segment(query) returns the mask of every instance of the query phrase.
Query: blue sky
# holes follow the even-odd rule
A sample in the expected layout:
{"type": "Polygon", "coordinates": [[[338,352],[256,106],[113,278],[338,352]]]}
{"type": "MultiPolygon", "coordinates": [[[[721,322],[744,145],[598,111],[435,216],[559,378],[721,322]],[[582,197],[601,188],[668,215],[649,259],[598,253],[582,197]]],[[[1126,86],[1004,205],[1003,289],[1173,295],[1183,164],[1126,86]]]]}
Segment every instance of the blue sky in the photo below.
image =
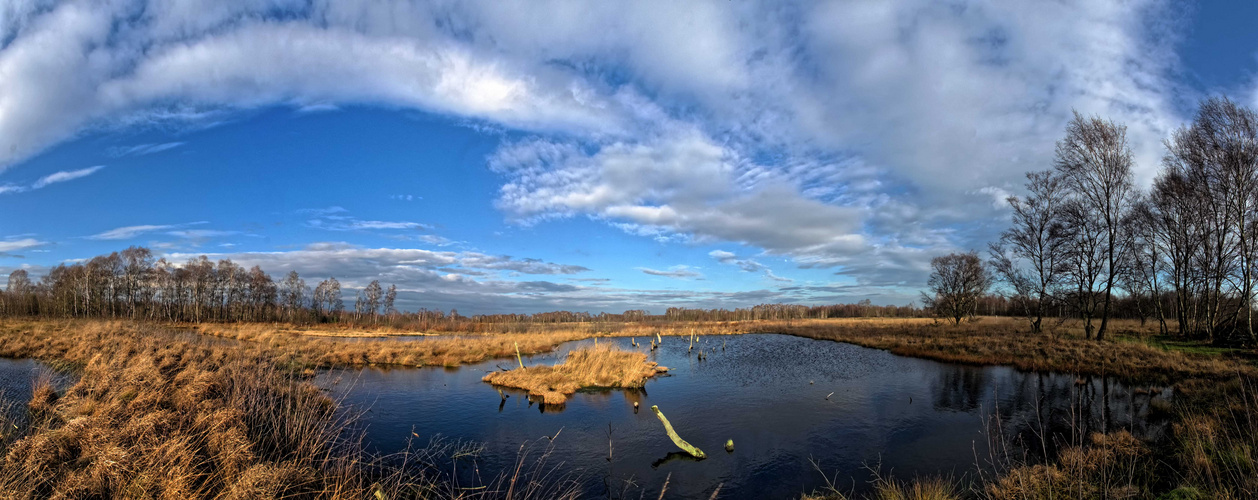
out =
{"type": "Polygon", "coordinates": [[[737,307],[767,302],[832,303],[862,300],[900,304],[914,300],[935,254],[985,247],[1009,217],[1002,198],[1020,192],[1023,173],[1050,166],[1052,148],[1073,108],[1127,123],[1141,183],[1155,176],[1163,136],[1186,121],[1199,97],[1219,92],[1254,106],[1258,8],[1248,3],[1210,2],[1188,7],[1168,2],[606,2],[597,11],[566,2],[118,1],[91,2],[15,1],[0,6],[0,274],[22,267],[38,277],[50,266],[140,244],[178,263],[200,254],[261,265],[275,277],[295,268],[311,283],[335,275],[350,291],[375,279],[399,285],[402,308],[456,308],[465,313],[737,307]]]}

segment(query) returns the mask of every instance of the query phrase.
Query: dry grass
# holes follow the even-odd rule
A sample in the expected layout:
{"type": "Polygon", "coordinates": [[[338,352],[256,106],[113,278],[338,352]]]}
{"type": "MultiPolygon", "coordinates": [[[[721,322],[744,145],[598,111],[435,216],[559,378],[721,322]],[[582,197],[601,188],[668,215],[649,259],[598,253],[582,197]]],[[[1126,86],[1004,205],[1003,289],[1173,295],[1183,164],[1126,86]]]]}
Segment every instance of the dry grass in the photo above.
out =
{"type": "MultiPolygon", "coordinates": [[[[888,479],[878,478],[874,484],[873,492],[863,497],[869,500],[960,500],[961,496],[956,492],[956,488],[948,481],[942,478],[936,478],[922,479],[903,483],[888,479]]],[[[857,498],[837,490],[832,484],[820,491],[803,495],[800,500],[849,500],[857,498]]]]}
{"type": "Polygon", "coordinates": [[[1090,446],[1069,448],[1060,453],[1056,463],[1031,465],[1015,467],[1002,477],[986,486],[985,496],[993,500],[1047,499],[1062,498],[1141,498],[1148,491],[1149,473],[1155,472],[1157,464],[1150,460],[1149,448],[1125,430],[1107,434],[1092,434],[1090,446]]]}
{"type": "MultiPolygon", "coordinates": [[[[1129,381],[1166,384],[1194,378],[1224,380],[1236,377],[1238,373],[1258,376],[1258,370],[1249,359],[1234,356],[1203,354],[1156,348],[1145,343],[1109,340],[1101,342],[1083,340],[1081,330],[1073,322],[1058,326],[1050,333],[1028,334],[1024,322],[1015,319],[989,317],[955,326],[936,322],[930,319],[867,319],[807,320],[792,322],[767,322],[751,326],[750,331],[782,333],[810,338],[832,340],[887,350],[900,355],[950,362],[983,365],[1007,365],[1030,371],[1052,371],[1084,375],[1106,375],[1129,381]]],[[[1155,327],[1151,324],[1142,328],[1135,320],[1113,320],[1111,324],[1114,334],[1138,339],[1150,335],[1155,327]]]]}
{"type": "Polygon", "coordinates": [[[348,341],[312,335],[264,324],[217,324],[192,327],[191,332],[261,345],[268,349],[279,363],[301,368],[372,365],[413,367],[432,366],[456,366],[494,358],[514,357],[517,344],[521,353],[528,354],[550,351],[562,343],[585,338],[582,333],[562,331],[543,333],[512,333],[431,338],[413,341],[367,340],[359,341],[348,341]]]}
{"type": "Polygon", "coordinates": [[[320,389],[274,360],[286,350],[282,344],[225,341],[146,325],[101,322],[0,323],[0,356],[37,358],[74,368],[80,379],[61,394],[45,381],[37,382],[29,408],[30,421],[23,435],[0,449],[0,498],[346,498],[440,498],[457,497],[572,498],[571,485],[523,478],[531,487],[504,495],[505,481],[492,482],[472,495],[449,486],[431,464],[390,465],[396,462],[364,454],[346,413],[320,389]]]}
{"type": "Polygon", "coordinates": [[[544,404],[562,404],[576,391],[583,388],[641,388],[649,378],[668,369],[647,361],[646,354],[606,346],[572,350],[563,362],[552,366],[533,366],[486,374],[483,380],[496,385],[527,390],[531,397],[540,398],[544,404]]]}

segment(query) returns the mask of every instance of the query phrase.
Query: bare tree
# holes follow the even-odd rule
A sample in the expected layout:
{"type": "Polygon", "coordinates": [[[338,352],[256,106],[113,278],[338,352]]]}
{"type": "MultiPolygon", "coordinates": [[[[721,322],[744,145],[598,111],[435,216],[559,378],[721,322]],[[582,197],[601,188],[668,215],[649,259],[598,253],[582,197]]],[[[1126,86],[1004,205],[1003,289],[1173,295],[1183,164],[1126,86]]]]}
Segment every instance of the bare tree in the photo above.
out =
{"type": "Polygon", "coordinates": [[[6,289],[6,293],[17,295],[29,293],[31,286],[31,282],[27,271],[23,269],[18,269],[11,272],[8,278],[6,289]]]}
{"type": "Polygon", "coordinates": [[[1167,152],[1163,161],[1163,173],[1155,187],[1155,198],[1166,217],[1187,225],[1159,227],[1165,231],[1163,237],[1182,246],[1181,250],[1191,256],[1174,269],[1177,300],[1181,306],[1181,333],[1194,336],[1205,336],[1215,341],[1226,341],[1238,336],[1246,342],[1255,342],[1252,311],[1255,292],[1255,266],[1258,262],[1258,246],[1255,242],[1258,223],[1258,114],[1225,98],[1203,100],[1192,124],[1174,132],[1166,144],[1167,152]]]}
{"type": "Polygon", "coordinates": [[[25,269],[18,269],[11,272],[8,278],[4,294],[0,296],[0,312],[22,314],[31,314],[32,305],[29,295],[35,290],[25,269]]]}
{"type": "Polygon", "coordinates": [[[932,271],[927,284],[931,294],[922,293],[924,304],[935,311],[936,315],[949,318],[957,325],[966,318],[974,315],[979,300],[990,286],[991,279],[981,260],[975,252],[968,253],[956,253],[933,258],[931,262],[932,271]]]}
{"type": "Polygon", "coordinates": [[[296,271],[290,271],[280,285],[279,290],[279,299],[287,320],[292,322],[296,312],[305,307],[306,284],[296,271]]]}
{"type": "Polygon", "coordinates": [[[1125,126],[1096,117],[1086,118],[1076,112],[1072,121],[1068,124],[1065,137],[1057,143],[1054,166],[1063,177],[1076,203],[1076,222],[1099,228],[1094,234],[1090,228],[1085,231],[1100,238],[1097,242],[1102,252],[1101,282],[1103,297],[1100,326],[1096,333],[1096,340],[1103,340],[1106,332],[1119,262],[1129,240],[1124,233],[1122,222],[1137,199],[1138,193],[1133,182],[1133,156],[1127,144],[1125,126]]]}
{"type": "Polygon", "coordinates": [[[1027,305],[1025,313],[1030,320],[1032,333],[1042,332],[1042,321],[1055,297],[1066,270],[1068,243],[1062,219],[1062,196],[1065,189],[1062,179],[1049,171],[1027,173],[1026,198],[1011,197],[1007,200],[1012,210],[1013,227],[1003,232],[999,241],[991,245],[992,265],[997,276],[1013,290],[1016,299],[1027,305]]]}
{"type": "Polygon", "coordinates": [[[314,292],[314,300],[316,312],[326,315],[337,315],[342,311],[344,307],[341,295],[341,287],[339,282],[333,277],[319,283],[314,292]]]}
{"type": "Polygon", "coordinates": [[[1144,303],[1152,308],[1152,314],[1157,318],[1160,334],[1170,334],[1163,305],[1164,277],[1168,268],[1166,254],[1159,238],[1160,216],[1156,204],[1147,197],[1136,205],[1127,222],[1132,239],[1130,251],[1126,255],[1123,278],[1123,287],[1133,294],[1137,307],[1141,309],[1142,326],[1147,315],[1144,311],[1144,303]]]}
{"type": "Polygon", "coordinates": [[[355,305],[356,313],[360,316],[371,316],[373,320],[377,317],[381,301],[383,294],[383,290],[378,280],[374,280],[359,293],[355,305]]]}
{"type": "Polygon", "coordinates": [[[386,315],[390,315],[396,312],[395,306],[395,302],[397,295],[397,289],[395,284],[391,284],[386,293],[384,299],[384,312],[386,315]]]}

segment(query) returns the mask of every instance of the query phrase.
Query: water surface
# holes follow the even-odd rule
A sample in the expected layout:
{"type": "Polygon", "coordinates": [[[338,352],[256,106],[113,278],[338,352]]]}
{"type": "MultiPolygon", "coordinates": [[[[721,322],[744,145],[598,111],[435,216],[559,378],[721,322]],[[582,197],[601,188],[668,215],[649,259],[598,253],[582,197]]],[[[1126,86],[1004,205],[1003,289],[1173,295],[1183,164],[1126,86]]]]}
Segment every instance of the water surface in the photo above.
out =
{"type": "MultiPolygon", "coordinates": [[[[1165,424],[1147,419],[1151,399],[1169,397],[1168,390],[1133,390],[1108,380],[1023,372],[1007,367],[977,367],[914,359],[848,344],[773,334],[702,337],[693,354],[685,337],[665,337],[661,349],[637,348],[670,369],[669,376],[650,380],[643,391],[597,390],[579,392],[561,408],[541,407],[516,390],[504,403],[494,387],[480,380],[486,372],[513,366],[516,360],[492,360],[456,369],[434,368],[354,371],[324,374],[319,380],[350,404],[367,410],[364,419],[369,446],[382,454],[404,449],[410,437],[422,443],[435,436],[485,443],[483,453],[462,471],[486,477],[514,467],[520,445],[555,436],[550,462],[579,473],[587,497],[654,496],[668,477],[668,498],[707,498],[719,483],[724,498],[793,498],[826,484],[822,471],[848,492],[867,492],[874,470],[900,478],[942,474],[963,481],[981,470],[991,470],[994,456],[1053,453],[1058,445],[1080,441],[1089,431],[1125,428],[1145,438],[1161,433],[1165,424]],[[706,461],[683,460],[649,407],[657,404],[683,438],[708,453],[706,461]],[[728,438],[735,442],[735,452],[727,453],[722,447],[728,438]],[[704,362],[695,355],[700,348],[709,356],[704,362]],[[1007,449],[992,442],[1014,445],[1007,449]],[[632,403],[641,403],[636,415],[632,403]]],[[[526,357],[525,364],[555,363],[571,349],[594,341],[564,343],[556,352],[526,357]]],[[[633,349],[628,339],[600,339],[633,349]]]]}

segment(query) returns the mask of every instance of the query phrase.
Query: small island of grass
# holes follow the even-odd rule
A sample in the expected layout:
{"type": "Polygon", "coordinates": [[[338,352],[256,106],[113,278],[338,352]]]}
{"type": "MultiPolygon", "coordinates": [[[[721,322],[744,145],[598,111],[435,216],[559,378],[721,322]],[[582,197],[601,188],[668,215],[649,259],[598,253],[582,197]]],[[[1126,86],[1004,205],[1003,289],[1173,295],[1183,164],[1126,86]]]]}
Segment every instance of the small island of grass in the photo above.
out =
{"type": "Polygon", "coordinates": [[[650,377],[667,371],[667,369],[647,360],[646,354],[605,346],[575,350],[569,353],[564,362],[553,366],[534,366],[486,374],[483,380],[495,385],[527,390],[531,396],[539,397],[544,404],[562,404],[579,389],[592,387],[605,388],[641,388],[650,377]]]}

